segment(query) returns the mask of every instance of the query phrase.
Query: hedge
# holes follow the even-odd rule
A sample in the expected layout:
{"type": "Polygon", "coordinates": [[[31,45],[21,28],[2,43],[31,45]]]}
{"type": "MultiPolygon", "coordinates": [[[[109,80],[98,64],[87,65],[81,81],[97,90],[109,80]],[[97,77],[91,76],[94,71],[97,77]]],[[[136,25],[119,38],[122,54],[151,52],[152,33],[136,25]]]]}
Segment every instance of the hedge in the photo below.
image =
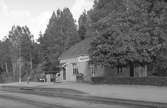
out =
{"type": "Polygon", "coordinates": [[[167,77],[146,77],[142,78],[126,77],[127,78],[123,77],[114,77],[110,78],[98,77],[92,77],[92,82],[96,84],[121,84],[136,85],[146,85],[161,86],[167,86],[167,77]]]}
{"type": "Polygon", "coordinates": [[[104,83],[105,79],[104,77],[92,77],[91,79],[93,83],[100,84],[100,83],[104,83]]]}

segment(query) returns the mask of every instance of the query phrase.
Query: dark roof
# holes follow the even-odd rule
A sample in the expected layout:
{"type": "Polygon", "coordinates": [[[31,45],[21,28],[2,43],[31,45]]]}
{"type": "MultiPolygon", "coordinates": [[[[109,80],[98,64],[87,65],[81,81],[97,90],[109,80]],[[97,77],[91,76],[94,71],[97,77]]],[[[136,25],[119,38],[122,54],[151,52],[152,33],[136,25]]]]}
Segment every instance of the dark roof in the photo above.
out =
{"type": "Polygon", "coordinates": [[[63,52],[63,54],[58,58],[61,59],[65,59],[77,57],[83,55],[88,55],[88,52],[90,48],[90,43],[94,40],[92,39],[96,39],[94,38],[90,37],[92,38],[87,38],[83,40],[78,43],[77,43],[67,50],[68,51],[63,52]]]}

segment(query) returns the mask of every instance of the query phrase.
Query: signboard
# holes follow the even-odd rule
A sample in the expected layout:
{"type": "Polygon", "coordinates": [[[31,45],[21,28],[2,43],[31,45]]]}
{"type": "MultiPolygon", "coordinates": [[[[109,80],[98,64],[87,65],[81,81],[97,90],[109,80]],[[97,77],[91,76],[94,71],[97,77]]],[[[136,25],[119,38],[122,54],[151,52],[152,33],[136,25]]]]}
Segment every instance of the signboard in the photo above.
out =
{"type": "Polygon", "coordinates": [[[84,62],[89,61],[89,56],[82,56],[78,57],[78,62],[84,62]]]}

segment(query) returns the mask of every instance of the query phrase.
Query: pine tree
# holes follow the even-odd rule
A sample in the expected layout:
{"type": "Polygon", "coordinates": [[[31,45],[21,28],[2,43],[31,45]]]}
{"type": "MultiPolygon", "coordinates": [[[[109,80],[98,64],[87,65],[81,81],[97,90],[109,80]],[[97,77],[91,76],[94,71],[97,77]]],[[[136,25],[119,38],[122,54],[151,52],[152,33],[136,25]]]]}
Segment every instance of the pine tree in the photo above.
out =
{"type": "MultiPolygon", "coordinates": [[[[62,10],[62,11],[58,9],[56,14],[54,11],[49,21],[49,23],[45,32],[43,36],[41,36],[39,40],[43,55],[43,58],[45,58],[47,57],[47,62],[48,60],[50,64],[51,63],[50,67],[48,67],[48,71],[53,69],[59,64],[58,62],[58,58],[62,53],[62,52],[66,50],[71,46],[75,44],[75,43],[79,41],[79,37],[77,31],[76,25],[75,24],[75,20],[74,20],[72,15],[69,9],[67,8],[66,8],[62,10]]],[[[45,59],[44,60],[45,63],[45,59]]]]}
{"type": "Polygon", "coordinates": [[[84,11],[82,15],[79,17],[78,24],[79,24],[79,28],[78,32],[81,39],[82,40],[86,38],[86,35],[88,27],[88,17],[86,11],[84,11]]]}
{"type": "Polygon", "coordinates": [[[63,38],[64,42],[63,42],[64,44],[64,49],[67,49],[79,41],[79,35],[78,37],[77,27],[75,23],[75,21],[72,15],[72,14],[68,8],[64,8],[62,12],[62,16],[60,20],[61,23],[62,21],[61,25],[62,23],[62,35],[64,36],[64,40],[63,38]]]}

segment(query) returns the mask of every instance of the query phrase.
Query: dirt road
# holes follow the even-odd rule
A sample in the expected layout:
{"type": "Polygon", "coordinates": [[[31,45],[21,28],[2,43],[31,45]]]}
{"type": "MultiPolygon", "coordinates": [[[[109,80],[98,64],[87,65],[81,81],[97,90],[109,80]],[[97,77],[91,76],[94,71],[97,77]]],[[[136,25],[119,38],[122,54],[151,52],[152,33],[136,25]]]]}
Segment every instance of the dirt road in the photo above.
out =
{"type": "Polygon", "coordinates": [[[124,105],[114,104],[105,104],[93,102],[77,100],[69,99],[58,97],[46,96],[30,94],[21,93],[11,92],[4,91],[0,91],[0,108],[138,108],[140,107],[124,105]]]}

